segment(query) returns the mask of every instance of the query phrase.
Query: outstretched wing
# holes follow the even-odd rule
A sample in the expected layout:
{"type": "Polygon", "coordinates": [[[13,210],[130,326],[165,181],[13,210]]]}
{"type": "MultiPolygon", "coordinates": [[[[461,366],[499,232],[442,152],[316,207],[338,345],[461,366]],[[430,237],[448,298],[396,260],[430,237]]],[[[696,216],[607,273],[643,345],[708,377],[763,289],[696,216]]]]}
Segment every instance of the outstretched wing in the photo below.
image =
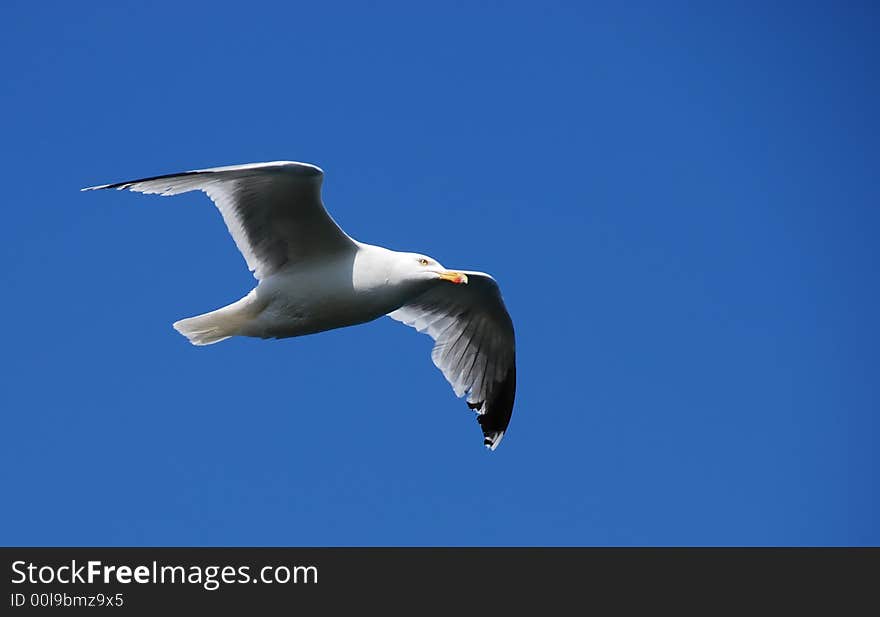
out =
{"type": "Polygon", "coordinates": [[[239,250],[257,279],[261,279],[288,264],[353,248],[353,242],[338,226],[324,208],[321,198],[322,170],[314,165],[296,162],[281,161],[211,168],[87,188],[82,190],[115,189],[167,196],[198,190],[205,192],[217,206],[239,250]]]}
{"type": "Polygon", "coordinates": [[[499,444],[511,419],[516,387],[515,342],[513,324],[504,304],[496,281],[488,274],[477,272],[466,272],[469,282],[465,285],[453,285],[440,281],[428,291],[388,316],[431,336],[436,341],[432,353],[432,361],[443,373],[459,397],[466,395],[468,406],[476,411],[484,436],[484,444],[493,451],[499,444]]]}

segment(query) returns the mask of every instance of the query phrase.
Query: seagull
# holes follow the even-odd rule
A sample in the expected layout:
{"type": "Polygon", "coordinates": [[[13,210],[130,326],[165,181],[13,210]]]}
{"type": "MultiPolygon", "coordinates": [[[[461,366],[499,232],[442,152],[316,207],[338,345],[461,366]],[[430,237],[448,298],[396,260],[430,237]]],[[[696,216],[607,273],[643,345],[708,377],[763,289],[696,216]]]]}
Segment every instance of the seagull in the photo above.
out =
{"type": "Polygon", "coordinates": [[[495,451],[507,430],[514,404],[516,381],[514,328],[495,278],[482,272],[447,269],[428,255],[397,251],[357,241],[342,230],[325,209],[320,195],[324,171],[315,165],[300,162],[278,161],[210,168],[86,188],[82,191],[113,189],[168,196],[199,190],[205,193],[217,207],[237,247],[257,281],[256,287],[241,299],[217,310],[178,321],[172,326],[194,345],[209,345],[237,336],[280,339],[301,336],[372,321],[385,315],[430,336],[435,341],[431,356],[459,398],[465,396],[468,407],[476,412],[487,449],[495,451]]]}

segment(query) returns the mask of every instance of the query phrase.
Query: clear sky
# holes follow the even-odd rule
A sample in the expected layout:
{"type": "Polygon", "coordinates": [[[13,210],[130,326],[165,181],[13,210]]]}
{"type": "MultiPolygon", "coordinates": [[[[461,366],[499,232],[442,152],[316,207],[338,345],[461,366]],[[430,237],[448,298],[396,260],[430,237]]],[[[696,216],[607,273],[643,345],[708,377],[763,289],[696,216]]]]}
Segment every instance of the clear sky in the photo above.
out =
{"type": "Polygon", "coordinates": [[[775,545],[880,543],[878,496],[880,158],[877,11],[870,3],[664,3],[5,2],[0,10],[3,212],[0,316],[3,320],[0,544],[24,545],[775,545]],[[486,452],[475,419],[430,362],[430,339],[388,319],[304,338],[275,341],[235,339],[207,348],[192,347],[170,324],[238,299],[255,284],[215,209],[201,193],[166,199],[125,193],[79,193],[82,186],[209,166],[279,159],[313,162],[326,170],[324,203],[344,228],[359,240],[430,254],[448,266],[488,271],[499,281],[517,330],[518,393],[511,429],[497,452],[486,452]]]}

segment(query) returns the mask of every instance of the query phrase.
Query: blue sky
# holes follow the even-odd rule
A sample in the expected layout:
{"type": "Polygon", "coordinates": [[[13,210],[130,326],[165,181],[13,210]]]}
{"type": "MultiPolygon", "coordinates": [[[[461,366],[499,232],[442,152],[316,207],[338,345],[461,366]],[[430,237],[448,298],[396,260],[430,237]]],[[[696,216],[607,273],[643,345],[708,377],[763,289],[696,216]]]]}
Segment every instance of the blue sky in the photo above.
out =
{"type": "Polygon", "coordinates": [[[876,9],[869,3],[467,3],[7,3],[0,9],[5,227],[0,275],[3,320],[0,544],[27,545],[721,545],[878,544],[878,261],[880,132],[876,9]],[[430,339],[389,320],[282,342],[235,339],[209,348],[191,347],[169,324],[234,301],[255,284],[215,210],[199,193],[168,199],[121,193],[78,193],[82,186],[208,166],[279,159],[309,161],[325,168],[325,204],[342,226],[357,239],[430,254],[448,266],[489,271],[498,279],[517,329],[519,391],[510,430],[496,453],[484,451],[477,423],[429,361],[430,339]]]}

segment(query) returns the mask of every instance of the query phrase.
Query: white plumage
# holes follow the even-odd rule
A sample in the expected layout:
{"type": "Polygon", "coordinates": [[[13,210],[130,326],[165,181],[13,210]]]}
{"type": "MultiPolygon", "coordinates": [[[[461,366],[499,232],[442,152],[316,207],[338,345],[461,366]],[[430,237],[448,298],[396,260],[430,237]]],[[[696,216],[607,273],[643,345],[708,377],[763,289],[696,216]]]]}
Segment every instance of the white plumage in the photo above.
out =
{"type": "Polygon", "coordinates": [[[196,345],[212,344],[233,336],[269,338],[294,337],[370,321],[385,314],[431,336],[436,343],[431,356],[458,396],[467,396],[468,405],[477,412],[486,446],[494,451],[505,433],[512,413],[516,382],[514,329],[495,280],[486,273],[448,270],[432,258],[420,254],[399,252],[356,241],[347,235],[327,213],[321,200],[322,169],[310,164],[283,161],[212,168],[92,187],[83,190],[116,188],[151,194],[174,195],[195,190],[204,191],[217,206],[237,246],[259,284],[242,299],[218,310],[175,322],[174,327],[196,345]]]}

